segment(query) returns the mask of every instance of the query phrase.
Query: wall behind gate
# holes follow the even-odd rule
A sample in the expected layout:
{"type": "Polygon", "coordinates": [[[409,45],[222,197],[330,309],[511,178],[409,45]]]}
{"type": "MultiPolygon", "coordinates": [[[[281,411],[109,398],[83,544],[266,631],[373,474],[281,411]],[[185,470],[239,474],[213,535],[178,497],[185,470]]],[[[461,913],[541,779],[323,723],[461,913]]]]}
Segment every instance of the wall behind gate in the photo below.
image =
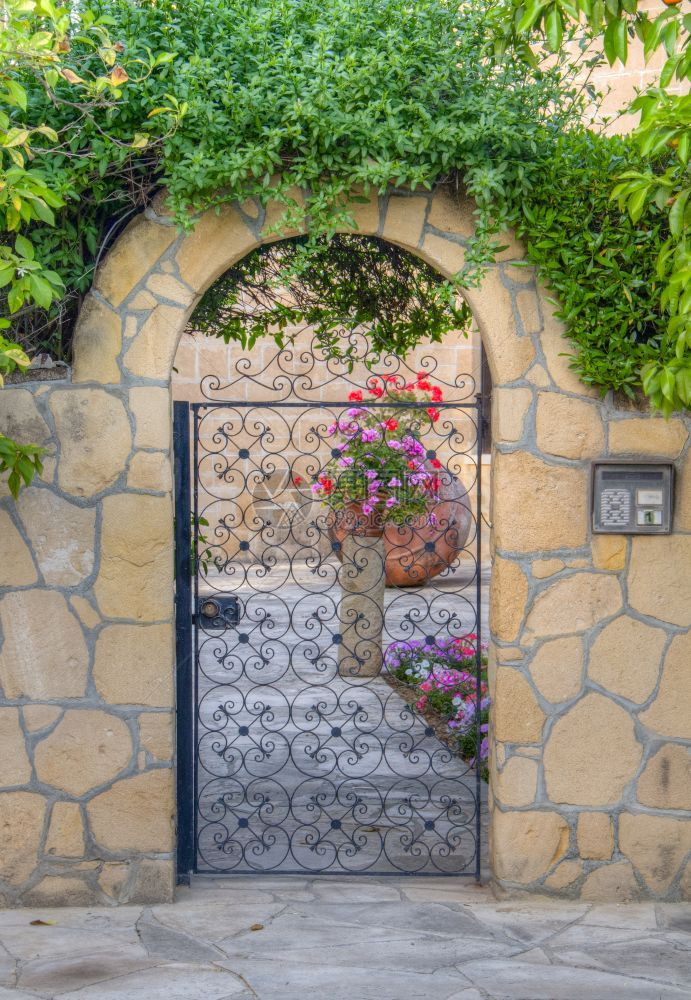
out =
{"type": "MultiPolygon", "coordinates": [[[[532,891],[592,899],[675,898],[690,891],[691,807],[687,757],[691,739],[691,504],[688,421],[655,418],[594,398],[569,371],[562,331],[531,271],[511,267],[522,251],[513,241],[469,300],[487,350],[494,380],[493,547],[491,672],[493,693],[491,854],[495,880],[506,892],[532,891]],[[671,458],[680,474],[674,536],[656,538],[589,537],[587,501],[589,462],[602,455],[671,458]]],[[[160,202],[131,225],[108,256],[82,311],[76,341],[73,381],[32,384],[0,390],[0,429],[20,439],[48,445],[45,474],[14,503],[7,494],[0,500],[0,903],[34,904],[164,900],[172,895],[174,854],[173,696],[174,691],[170,375],[178,338],[196,299],[226,268],[262,241],[282,209],[247,203],[203,216],[191,234],[179,234],[160,202]]],[[[442,191],[429,196],[399,192],[354,208],[361,231],[378,234],[418,254],[447,275],[459,269],[472,227],[471,206],[442,191]]]]}

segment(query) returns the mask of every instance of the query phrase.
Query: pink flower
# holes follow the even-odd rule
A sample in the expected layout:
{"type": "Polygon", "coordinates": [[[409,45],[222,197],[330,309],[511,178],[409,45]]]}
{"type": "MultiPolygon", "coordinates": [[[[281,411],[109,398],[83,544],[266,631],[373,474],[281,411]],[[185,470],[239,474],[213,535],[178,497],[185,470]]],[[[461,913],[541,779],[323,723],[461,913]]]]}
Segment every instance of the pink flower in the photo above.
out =
{"type": "Polygon", "coordinates": [[[387,445],[390,449],[395,450],[401,450],[402,446],[401,442],[396,440],[387,440],[387,445]]]}
{"type": "Polygon", "coordinates": [[[393,488],[397,487],[401,487],[402,484],[400,479],[396,477],[392,477],[389,481],[387,485],[393,488]]]}
{"type": "Polygon", "coordinates": [[[361,508],[364,515],[368,515],[372,513],[374,509],[374,507],[368,503],[363,503],[361,508]]]}
{"type": "Polygon", "coordinates": [[[379,440],[380,436],[379,432],[374,428],[364,428],[361,435],[363,442],[373,442],[379,440]]]}
{"type": "Polygon", "coordinates": [[[339,461],[340,465],[345,468],[353,464],[354,460],[352,457],[342,457],[339,461]]]}
{"type": "Polygon", "coordinates": [[[387,508],[391,508],[396,505],[397,505],[398,501],[393,497],[389,497],[386,501],[386,506],[387,508]]]}

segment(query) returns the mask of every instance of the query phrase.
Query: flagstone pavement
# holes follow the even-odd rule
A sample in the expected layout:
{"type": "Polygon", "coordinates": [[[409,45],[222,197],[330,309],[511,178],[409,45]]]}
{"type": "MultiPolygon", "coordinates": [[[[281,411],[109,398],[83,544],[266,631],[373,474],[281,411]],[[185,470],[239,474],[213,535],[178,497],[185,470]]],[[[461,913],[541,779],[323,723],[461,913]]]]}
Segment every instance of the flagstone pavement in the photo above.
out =
{"type": "Polygon", "coordinates": [[[61,997],[70,1000],[274,1000],[526,1000],[668,1000],[691,997],[691,907],[680,904],[594,904],[495,900],[488,889],[457,878],[316,878],[262,877],[198,878],[170,905],[0,911],[0,1000],[30,1000],[61,997]]]}

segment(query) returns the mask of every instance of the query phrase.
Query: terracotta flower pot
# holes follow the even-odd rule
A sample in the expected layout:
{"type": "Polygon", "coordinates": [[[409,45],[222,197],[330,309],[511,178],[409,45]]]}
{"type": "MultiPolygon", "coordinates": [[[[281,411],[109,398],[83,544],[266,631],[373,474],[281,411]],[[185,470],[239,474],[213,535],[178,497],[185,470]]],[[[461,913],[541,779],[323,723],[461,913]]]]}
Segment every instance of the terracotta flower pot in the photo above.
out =
{"type": "MultiPolygon", "coordinates": [[[[467,493],[459,479],[448,470],[438,473],[441,482],[437,499],[430,500],[427,513],[408,524],[386,523],[378,506],[371,515],[363,515],[360,504],[353,504],[332,518],[328,529],[331,539],[342,543],[348,532],[363,535],[379,535],[383,533],[385,549],[386,584],[395,587],[420,586],[448,568],[466,543],[472,523],[472,515],[467,493]]],[[[339,547],[337,554],[342,560],[342,551],[339,547]]]]}
{"type": "Polygon", "coordinates": [[[332,537],[342,541],[348,535],[372,537],[379,537],[383,535],[386,525],[381,504],[377,504],[370,513],[364,513],[361,503],[353,501],[347,504],[343,510],[334,513],[329,529],[332,537]]]}

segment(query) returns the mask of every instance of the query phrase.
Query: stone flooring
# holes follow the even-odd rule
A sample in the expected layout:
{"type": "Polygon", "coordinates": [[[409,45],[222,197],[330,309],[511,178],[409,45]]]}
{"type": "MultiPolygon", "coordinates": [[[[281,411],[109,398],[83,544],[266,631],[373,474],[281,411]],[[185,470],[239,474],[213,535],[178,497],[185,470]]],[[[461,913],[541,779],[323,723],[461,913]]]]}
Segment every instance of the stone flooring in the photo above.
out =
{"type": "Polygon", "coordinates": [[[595,905],[540,902],[496,902],[487,889],[457,878],[312,879],[288,877],[198,878],[171,906],[0,911],[0,1000],[112,1000],[304,1000],[583,1000],[668,1000],[691,997],[691,907],[678,904],[595,905]]]}

